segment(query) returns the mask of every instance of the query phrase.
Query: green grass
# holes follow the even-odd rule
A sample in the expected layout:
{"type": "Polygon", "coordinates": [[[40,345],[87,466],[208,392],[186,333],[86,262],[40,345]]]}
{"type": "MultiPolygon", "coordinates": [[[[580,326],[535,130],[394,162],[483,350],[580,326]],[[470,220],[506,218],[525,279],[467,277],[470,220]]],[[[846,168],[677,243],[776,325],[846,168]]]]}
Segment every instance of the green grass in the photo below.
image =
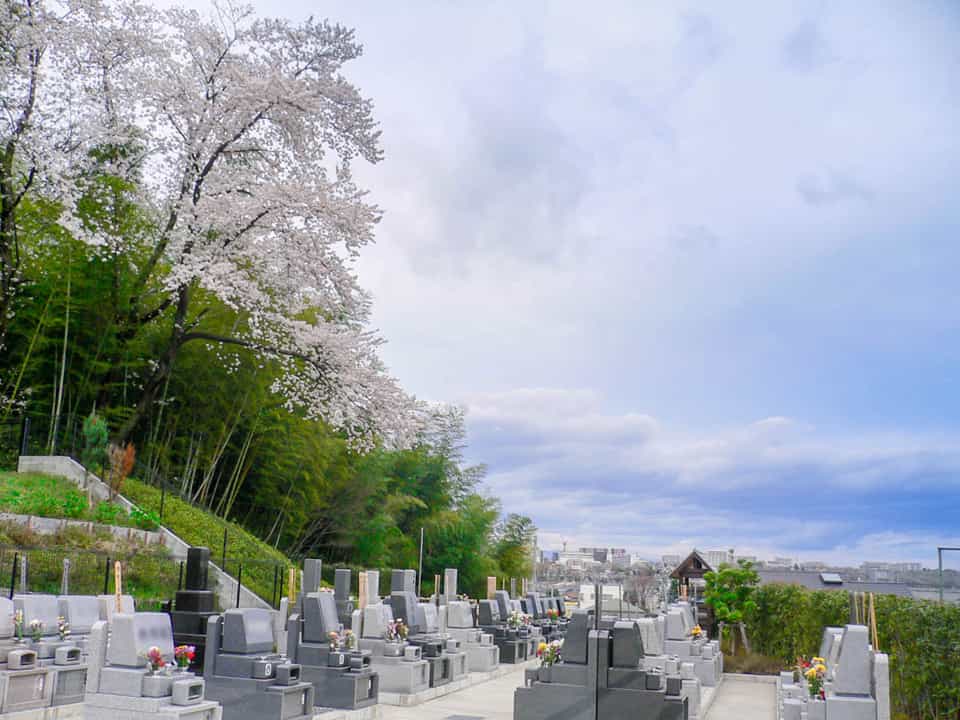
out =
{"type": "MultiPolygon", "coordinates": [[[[265,543],[235,523],[225,521],[168,493],[164,501],[163,524],[187,543],[210,548],[213,561],[221,565],[225,529],[227,534],[226,569],[235,578],[242,563],[242,584],[269,602],[273,601],[275,572],[280,581],[279,597],[286,593],[287,569],[293,565],[284,554],[265,543]]],[[[88,508],[86,494],[69,480],[40,474],[5,472],[0,471],[0,511],[56,518],[70,518],[123,526],[138,527],[137,523],[119,506],[103,503],[92,509],[88,508]]],[[[120,493],[143,510],[159,515],[160,505],[160,489],[128,477],[120,493]]],[[[135,577],[127,576],[127,584],[140,583],[147,595],[150,573],[146,572],[135,577]]],[[[79,537],[67,538],[71,547],[91,547],[79,537]]],[[[9,544],[19,546],[26,543],[10,540],[9,544]]],[[[0,543],[8,542],[0,532],[0,543]]]]}
{"type": "Polygon", "coordinates": [[[66,479],[35,473],[0,472],[0,511],[44,517],[73,519],[127,527],[140,527],[144,529],[155,529],[151,522],[138,522],[128,514],[124,508],[113,503],[101,502],[90,508],[86,494],[74,483],[66,479]]]}
{"type": "MultiPolygon", "coordinates": [[[[259,539],[235,523],[225,521],[200,508],[193,506],[171,493],[166,493],[162,524],[191,545],[208,547],[211,551],[211,559],[219,565],[221,561],[225,529],[227,533],[227,571],[236,578],[239,563],[243,564],[242,583],[268,602],[273,600],[274,579],[275,567],[280,566],[279,577],[281,582],[280,596],[285,595],[287,568],[294,566],[285,555],[259,539]]],[[[126,480],[121,491],[124,496],[145,509],[159,513],[161,494],[157,488],[131,478],[126,480]]]]}
{"type": "MultiPolygon", "coordinates": [[[[27,556],[29,588],[32,592],[59,594],[64,559],[68,558],[71,563],[69,591],[74,594],[99,594],[103,592],[107,567],[120,560],[123,570],[123,591],[133,596],[141,610],[155,607],[159,602],[172,598],[177,588],[179,573],[179,562],[171,558],[168,549],[159,545],[145,545],[135,540],[115,537],[103,528],[90,532],[83,528],[67,528],[52,534],[41,534],[17,523],[0,523],[0,583],[5,589],[9,588],[14,561],[27,556]]],[[[114,592],[114,579],[111,571],[107,592],[114,592]]]]}

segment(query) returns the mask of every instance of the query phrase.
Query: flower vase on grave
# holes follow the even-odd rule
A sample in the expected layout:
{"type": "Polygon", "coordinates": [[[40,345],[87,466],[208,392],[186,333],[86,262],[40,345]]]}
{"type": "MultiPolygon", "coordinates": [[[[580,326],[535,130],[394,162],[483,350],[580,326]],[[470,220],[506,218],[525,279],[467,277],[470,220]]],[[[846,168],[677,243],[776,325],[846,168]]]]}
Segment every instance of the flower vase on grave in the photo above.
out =
{"type": "Polygon", "coordinates": [[[189,671],[190,664],[194,661],[196,654],[196,650],[195,646],[183,645],[175,647],[174,654],[176,664],[175,673],[181,677],[193,674],[189,671]]]}
{"type": "Polygon", "coordinates": [[[402,657],[404,654],[404,646],[402,642],[385,642],[383,648],[383,653],[384,657],[402,657]]]}

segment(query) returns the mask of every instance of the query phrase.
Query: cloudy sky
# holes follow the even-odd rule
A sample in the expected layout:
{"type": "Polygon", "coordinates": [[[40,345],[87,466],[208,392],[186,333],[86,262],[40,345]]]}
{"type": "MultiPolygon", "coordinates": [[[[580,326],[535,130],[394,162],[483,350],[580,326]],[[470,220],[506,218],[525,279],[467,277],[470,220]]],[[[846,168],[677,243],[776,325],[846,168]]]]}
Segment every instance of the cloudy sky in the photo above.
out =
{"type": "Polygon", "coordinates": [[[347,73],[377,105],[386,161],[357,172],[386,213],[375,246],[361,259],[360,277],[376,298],[375,323],[389,341],[384,357],[405,386],[422,398],[464,403],[470,410],[470,458],[489,464],[488,486],[508,508],[534,517],[542,546],[622,545],[650,557],[695,546],[833,560],[916,559],[934,565],[936,544],[960,544],[960,33],[960,10],[955,2],[770,3],[717,3],[403,2],[271,0],[257,5],[263,14],[326,16],[356,28],[366,54],[347,73]]]}

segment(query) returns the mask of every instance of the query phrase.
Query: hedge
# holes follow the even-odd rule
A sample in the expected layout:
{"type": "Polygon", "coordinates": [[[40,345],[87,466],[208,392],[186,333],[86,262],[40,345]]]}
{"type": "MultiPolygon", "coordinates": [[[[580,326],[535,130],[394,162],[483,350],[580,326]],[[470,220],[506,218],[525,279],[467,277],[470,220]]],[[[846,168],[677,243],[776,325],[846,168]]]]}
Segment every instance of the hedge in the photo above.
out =
{"type": "MultiPolygon", "coordinates": [[[[960,606],[888,595],[875,595],[879,650],[889,654],[891,703],[896,717],[927,720],[955,720],[960,714],[960,606]]],[[[772,584],[758,587],[755,597],[757,609],[746,617],[748,631],[754,651],[792,662],[799,656],[812,656],[818,651],[824,626],[849,623],[850,602],[848,593],[832,591],[810,591],[798,586],[772,584]]]]}

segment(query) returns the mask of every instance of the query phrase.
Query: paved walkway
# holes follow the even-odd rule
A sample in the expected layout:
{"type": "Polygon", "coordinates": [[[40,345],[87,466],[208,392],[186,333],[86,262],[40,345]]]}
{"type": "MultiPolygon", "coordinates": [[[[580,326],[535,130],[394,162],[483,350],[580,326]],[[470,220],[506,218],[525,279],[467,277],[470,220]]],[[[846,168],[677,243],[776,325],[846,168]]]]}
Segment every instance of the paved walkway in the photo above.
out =
{"type": "MultiPolygon", "coordinates": [[[[497,679],[481,683],[413,707],[379,705],[381,720],[512,720],[514,689],[523,684],[523,667],[518,665],[516,671],[497,679]]],[[[727,674],[704,720],[775,720],[775,684],[727,674]]]]}
{"type": "Polygon", "coordinates": [[[379,705],[382,720],[512,720],[514,690],[523,684],[523,665],[517,665],[515,671],[496,679],[474,685],[450,694],[413,707],[379,705]]]}
{"type": "Polygon", "coordinates": [[[714,700],[704,720],[776,720],[776,684],[769,682],[759,681],[748,676],[726,674],[714,700]]]}

